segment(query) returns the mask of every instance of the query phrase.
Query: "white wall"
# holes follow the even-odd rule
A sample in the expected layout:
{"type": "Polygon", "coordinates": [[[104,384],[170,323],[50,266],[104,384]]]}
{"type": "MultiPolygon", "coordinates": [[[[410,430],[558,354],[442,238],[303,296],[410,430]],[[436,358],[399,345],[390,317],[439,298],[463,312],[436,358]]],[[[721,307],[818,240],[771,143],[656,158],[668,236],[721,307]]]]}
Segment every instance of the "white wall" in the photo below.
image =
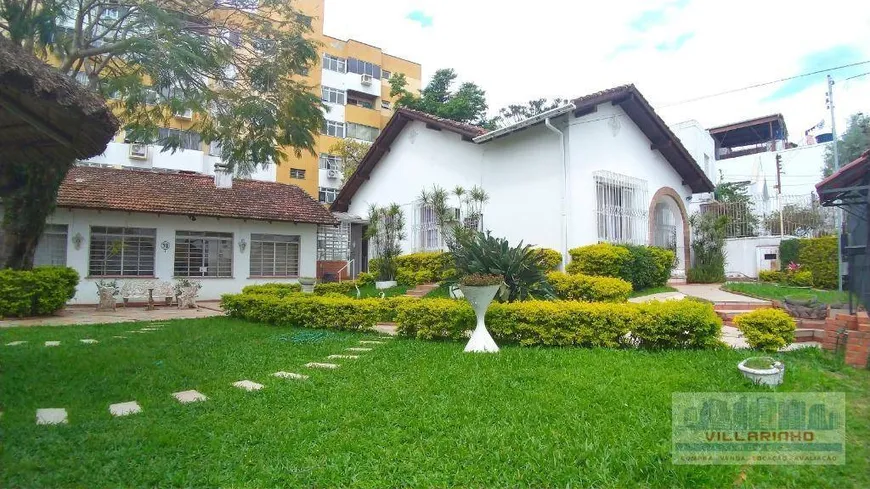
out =
{"type": "MultiPolygon", "coordinates": [[[[101,277],[88,278],[88,266],[90,235],[90,225],[152,228],[156,229],[155,278],[162,281],[173,281],[175,238],[175,230],[227,232],[233,232],[233,278],[191,278],[202,283],[199,300],[218,300],[222,294],[240,292],[245,285],[272,282],[295,282],[295,279],[249,279],[251,233],[262,233],[292,235],[300,235],[300,275],[313,277],[316,273],[316,225],[243,220],[200,217],[193,221],[187,217],[123,212],[59,209],[47,220],[48,224],[68,224],[67,247],[67,265],[75,269],[82,278],[71,304],[96,304],[98,300],[95,284],[101,277]],[[84,239],[79,249],[75,249],[72,239],[79,232],[84,239]],[[248,244],[244,252],[240,252],[238,244],[243,237],[248,244]],[[164,240],[170,243],[170,249],[164,252],[160,245],[164,240]]],[[[136,278],[118,278],[119,284],[136,278]]]]}
{"type": "Polygon", "coordinates": [[[716,167],[715,150],[715,141],[706,129],[698,122],[694,120],[683,121],[670,127],[680,140],[690,154],[704,171],[707,176],[715,185],[718,180],[718,172],[716,167]],[[705,168],[705,155],[707,163],[705,168]]]}
{"type": "MultiPolygon", "coordinates": [[[[725,268],[726,274],[729,278],[743,276],[757,278],[759,269],[758,270],[757,250],[761,247],[778,247],[782,238],[778,236],[772,237],[762,237],[732,238],[726,239],[726,247],[725,245],[726,259],[725,268]]],[[[792,237],[788,236],[784,239],[789,239],[792,237]]]]}

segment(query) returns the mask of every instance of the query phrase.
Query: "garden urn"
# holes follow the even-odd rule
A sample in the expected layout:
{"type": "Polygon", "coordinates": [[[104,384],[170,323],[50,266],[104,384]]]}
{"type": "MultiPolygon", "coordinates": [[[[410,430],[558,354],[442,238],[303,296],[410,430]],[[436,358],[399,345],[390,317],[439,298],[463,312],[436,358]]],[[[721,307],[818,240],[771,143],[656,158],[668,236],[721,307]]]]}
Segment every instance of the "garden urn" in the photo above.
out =
{"type": "Polygon", "coordinates": [[[487,330],[485,324],[485,317],[487,309],[500,288],[500,285],[474,286],[461,285],[460,289],[465,298],[471,303],[476,316],[476,327],[473,332],[469,341],[464,350],[466,352],[499,352],[498,347],[487,330]]]}

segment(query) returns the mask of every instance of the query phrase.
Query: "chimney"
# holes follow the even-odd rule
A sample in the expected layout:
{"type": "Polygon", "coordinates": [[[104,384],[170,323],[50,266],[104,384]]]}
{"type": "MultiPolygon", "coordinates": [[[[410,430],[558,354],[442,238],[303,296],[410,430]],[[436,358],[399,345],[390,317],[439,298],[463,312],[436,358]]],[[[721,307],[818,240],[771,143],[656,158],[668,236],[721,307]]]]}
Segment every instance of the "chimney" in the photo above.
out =
{"type": "Polygon", "coordinates": [[[233,175],[226,165],[221,163],[216,163],[214,166],[215,173],[214,176],[214,181],[216,188],[232,188],[233,179],[233,175]]]}

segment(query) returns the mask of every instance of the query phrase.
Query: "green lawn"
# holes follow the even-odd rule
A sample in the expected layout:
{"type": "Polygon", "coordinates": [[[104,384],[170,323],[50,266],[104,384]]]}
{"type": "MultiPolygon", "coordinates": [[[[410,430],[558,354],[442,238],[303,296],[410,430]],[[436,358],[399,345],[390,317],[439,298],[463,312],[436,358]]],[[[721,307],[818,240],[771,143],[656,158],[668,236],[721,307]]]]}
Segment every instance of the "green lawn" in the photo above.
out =
{"type": "MultiPolygon", "coordinates": [[[[387,289],[377,290],[374,284],[367,284],[359,287],[360,291],[360,298],[380,297],[383,291],[385,297],[390,297],[404,295],[410,287],[400,285],[387,289]]],[[[347,295],[356,299],[356,289],[352,289],[347,295]]]]}
{"type": "Polygon", "coordinates": [[[759,298],[783,301],[786,296],[795,295],[805,296],[808,295],[815,295],[820,302],[828,304],[837,304],[848,303],[848,293],[831,290],[811,289],[787,286],[774,283],[748,282],[730,282],[721,287],[725,290],[747,294],[759,298]]]}
{"type": "Polygon", "coordinates": [[[644,296],[661,293],[671,292],[675,292],[677,290],[675,288],[668,286],[662,286],[660,287],[653,287],[636,291],[632,291],[629,297],[631,298],[644,296]]]}
{"type": "Polygon", "coordinates": [[[445,298],[450,299],[451,297],[449,291],[450,286],[447,284],[440,284],[439,286],[431,291],[423,297],[424,299],[441,298],[445,298]]]}
{"type": "Polygon", "coordinates": [[[162,331],[112,339],[142,324],[0,329],[0,487],[446,487],[720,487],[870,488],[870,372],[841,367],[822,352],[806,351],[782,354],[788,368],[783,391],[846,391],[847,404],[847,464],[842,466],[673,466],[670,461],[670,393],[692,391],[761,391],[740,377],[734,365],[750,354],[731,350],[658,352],[594,349],[504,347],[498,355],[463,354],[461,343],[393,339],[332,371],[305,371],[304,363],[321,360],[374,335],[278,328],[221,318],[172,322],[162,331]],[[68,426],[35,426],[35,409],[42,407],[66,407],[71,420],[68,426]],[[123,418],[109,417],[109,403],[137,400],[144,412],[123,418]],[[195,388],[210,398],[204,403],[179,405],[169,393],[195,388]],[[244,378],[266,385],[261,392],[244,392],[229,385],[244,378]],[[309,373],[307,381],[279,380],[269,374],[279,370],[309,373]],[[42,347],[44,340],[62,340],[60,347],[42,347]],[[98,338],[100,344],[80,345],[80,338],[98,338]],[[28,344],[8,348],[3,344],[24,339],[28,344]]]}

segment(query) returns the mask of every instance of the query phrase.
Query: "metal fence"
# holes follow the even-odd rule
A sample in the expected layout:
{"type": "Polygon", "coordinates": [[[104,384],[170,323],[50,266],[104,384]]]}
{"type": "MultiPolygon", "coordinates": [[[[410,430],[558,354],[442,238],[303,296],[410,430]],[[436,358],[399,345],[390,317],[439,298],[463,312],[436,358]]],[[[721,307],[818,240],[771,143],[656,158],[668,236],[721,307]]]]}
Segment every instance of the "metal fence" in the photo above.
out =
{"type": "Polygon", "coordinates": [[[722,202],[715,201],[701,205],[701,212],[727,217],[726,230],[726,237],[731,238],[741,237],[778,236],[816,237],[836,233],[836,221],[834,209],[820,206],[818,196],[814,193],[804,195],[791,195],[773,196],[769,198],[747,198],[736,201],[722,202]]]}

